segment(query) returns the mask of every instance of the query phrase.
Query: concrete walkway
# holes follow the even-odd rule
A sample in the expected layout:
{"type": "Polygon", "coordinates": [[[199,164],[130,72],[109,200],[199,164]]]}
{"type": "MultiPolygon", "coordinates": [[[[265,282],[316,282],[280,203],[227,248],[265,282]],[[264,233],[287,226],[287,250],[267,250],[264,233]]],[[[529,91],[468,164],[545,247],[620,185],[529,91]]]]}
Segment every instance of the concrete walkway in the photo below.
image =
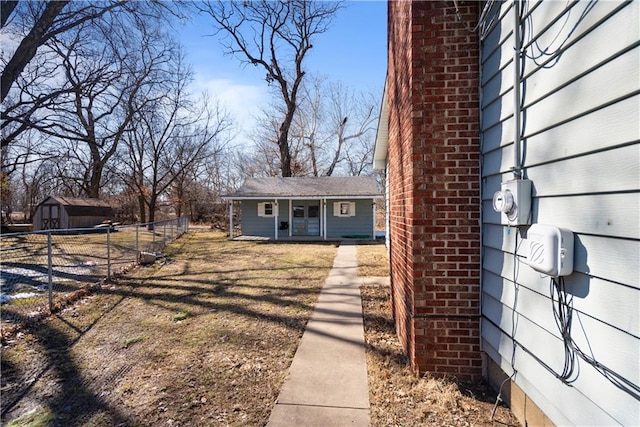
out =
{"type": "Polygon", "coordinates": [[[369,426],[370,420],[367,373],[364,344],[364,334],[361,299],[356,269],[357,265],[355,243],[342,243],[338,248],[333,267],[322,290],[314,312],[305,330],[289,371],[289,376],[284,384],[267,425],[271,427],[290,426],[369,426]]]}

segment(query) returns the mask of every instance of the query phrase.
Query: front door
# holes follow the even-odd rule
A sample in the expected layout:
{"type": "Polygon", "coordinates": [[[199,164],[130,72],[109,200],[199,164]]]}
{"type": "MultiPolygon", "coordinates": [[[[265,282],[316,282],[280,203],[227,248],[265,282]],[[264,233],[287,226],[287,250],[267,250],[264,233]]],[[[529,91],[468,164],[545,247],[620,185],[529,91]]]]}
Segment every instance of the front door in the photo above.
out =
{"type": "Polygon", "coordinates": [[[292,209],[292,235],[297,236],[320,236],[320,201],[296,201],[292,209]]]}

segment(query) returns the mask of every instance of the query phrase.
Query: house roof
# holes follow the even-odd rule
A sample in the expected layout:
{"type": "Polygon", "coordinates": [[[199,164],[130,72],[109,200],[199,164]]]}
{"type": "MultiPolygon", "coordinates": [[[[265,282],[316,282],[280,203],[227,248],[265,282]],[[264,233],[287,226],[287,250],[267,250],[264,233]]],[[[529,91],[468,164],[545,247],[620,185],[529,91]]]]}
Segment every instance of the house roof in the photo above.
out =
{"type": "Polygon", "coordinates": [[[382,196],[374,177],[270,177],[266,178],[248,178],[240,188],[233,193],[222,197],[226,199],[236,200],[243,199],[286,198],[374,198],[382,196]]]}
{"type": "Polygon", "coordinates": [[[43,201],[39,206],[45,204],[49,205],[54,204],[58,204],[64,207],[67,213],[71,216],[104,216],[109,217],[113,215],[113,210],[109,203],[100,199],[88,198],[73,198],[58,196],[51,196],[43,201]]]}

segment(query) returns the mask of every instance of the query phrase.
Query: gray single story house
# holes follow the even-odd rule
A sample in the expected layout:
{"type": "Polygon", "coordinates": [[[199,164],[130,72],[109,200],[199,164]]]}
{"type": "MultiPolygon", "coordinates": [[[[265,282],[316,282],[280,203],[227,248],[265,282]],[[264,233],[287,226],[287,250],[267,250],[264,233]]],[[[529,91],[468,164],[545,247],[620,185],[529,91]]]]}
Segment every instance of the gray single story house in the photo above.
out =
{"type": "Polygon", "coordinates": [[[224,196],[223,199],[230,201],[230,238],[234,238],[233,232],[234,202],[239,202],[241,211],[241,233],[245,236],[255,236],[277,240],[299,238],[337,239],[344,238],[375,239],[375,221],[376,199],[381,198],[382,194],[374,177],[269,177],[265,178],[248,178],[238,190],[231,194],[224,196]]]}
{"type": "Polygon", "coordinates": [[[33,216],[33,230],[61,229],[84,228],[92,227],[113,218],[114,212],[108,202],[97,199],[85,198],[72,198],[56,196],[51,196],[38,205],[33,216]]]}

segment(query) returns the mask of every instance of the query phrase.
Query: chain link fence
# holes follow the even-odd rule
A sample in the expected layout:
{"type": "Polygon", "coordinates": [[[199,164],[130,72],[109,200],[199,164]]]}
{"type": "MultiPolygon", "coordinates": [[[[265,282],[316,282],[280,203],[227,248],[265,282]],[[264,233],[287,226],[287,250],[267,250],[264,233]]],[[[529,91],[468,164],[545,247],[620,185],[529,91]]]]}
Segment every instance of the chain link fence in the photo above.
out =
{"type": "Polygon", "coordinates": [[[102,228],[55,230],[25,233],[0,234],[0,312],[3,327],[46,316],[56,307],[76,298],[89,285],[97,283],[125,270],[137,262],[146,262],[154,258],[169,243],[188,231],[188,218],[184,217],[152,223],[120,226],[108,225],[102,228]]]}

